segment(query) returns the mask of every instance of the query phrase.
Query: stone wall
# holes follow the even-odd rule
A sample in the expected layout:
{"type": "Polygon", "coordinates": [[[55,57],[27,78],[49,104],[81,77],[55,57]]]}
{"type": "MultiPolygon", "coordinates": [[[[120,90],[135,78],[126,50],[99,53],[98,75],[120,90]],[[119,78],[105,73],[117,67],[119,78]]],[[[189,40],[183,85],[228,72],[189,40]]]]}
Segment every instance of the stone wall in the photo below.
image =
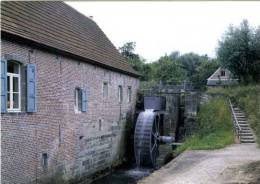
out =
{"type": "MultiPolygon", "coordinates": [[[[36,64],[37,73],[36,77],[37,83],[37,113],[27,113],[23,107],[22,112],[16,113],[2,113],[1,118],[2,140],[1,138],[2,163],[1,165],[2,183],[7,184],[19,183],[20,184],[40,181],[41,179],[54,174],[58,171],[62,173],[65,179],[77,178],[79,179],[90,175],[100,170],[110,167],[113,162],[123,158],[125,147],[124,137],[127,130],[125,127],[131,122],[126,120],[134,113],[136,94],[139,84],[139,80],[129,76],[55,54],[42,50],[34,48],[7,40],[1,39],[2,55],[9,54],[18,56],[22,58],[24,67],[29,63],[36,64]],[[74,91],[76,87],[87,89],[88,93],[88,97],[87,112],[75,113],[74,108],[74,91]],[[118,101],[118,85],[123,85],[123,101],[121,105],[118,101]],[[103,97],[102,88],[103,82],[108,82],[109,88],[107,97],[103,97]],[[132,87],[132,100],[129,104],[127,101],[127,90],[128,86],[132,87]],[[48,154],[48,164],[47,168],[43,166],[43,154],[48,154]]],[[[22,87],[22,105],[24,105],[25,94],[22,87]]]]}
{"type": "Polygon", "coordinates": [[[161,93],[162,96],[165,96],[166,100],[166,113],[164,119],[164,135],[167,136],[176,136],[176,133],[179,121],[179,107],[180,103],[179,94],[177,93],[161,93]]]}
{"type": "Polygon", "coordinates": [[[145,89],[141,91],[142,96],[161,96],[165,97],[166,101],[165,111],[164,114],[163,131],[163,135],[168,136],[176,136],[176,132],[178,127],[179,120],[180,100],[180,86],[172,85],[162,85],[160,84],[150,89],[145,89]]]}
{"type": "Polygon", "coordinates": [[[183,111],[183,115],[181,125],[179,128],[179,140],[184,140],[184,138],[189,136],[198,130],[198,126],[197,115],[200,99],[199,97],[199,93],[195,92],[191,92],[187,93],[183,93],[182,96],[183,111]]]}

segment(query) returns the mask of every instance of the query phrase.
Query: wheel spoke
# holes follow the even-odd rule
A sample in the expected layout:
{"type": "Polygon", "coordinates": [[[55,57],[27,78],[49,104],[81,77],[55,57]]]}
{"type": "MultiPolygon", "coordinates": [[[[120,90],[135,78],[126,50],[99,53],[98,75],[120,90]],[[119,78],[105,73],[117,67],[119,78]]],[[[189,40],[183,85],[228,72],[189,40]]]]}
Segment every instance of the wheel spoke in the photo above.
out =
{"type": "Polygon", "coordinates": [[[155,142],[151,150],[153,153],[153,151],[156,146],[156,142],[155,142]]]}
{"type": "Polygon", "coordinates": [[[153,163],[155,163],[157,155],[157,143],[155,143],[152,148],[151,153],[151,158],[153,163]]]}
{"type": "Polygon", "coordinates": [[[155,119],[155,126],[154,124],[155,128],[155,131],[158,132],[157,121],[155,119]]]}
{"type": "Polygon", "coordinates": [[[159,119],[155,121],[155,124],[156,132],[159,132],[159,119]]]}
{"type": "Polygon", "coordinates": [[[156,158],[157,154],[157,144],[155,143],[152,148],[151,150],[151,154],[153,158],[156,158]]]}
{"type": "Polygon", "coordinates": [[[156,138],[157,138],[156,133],[152,131],[152,135],[156,138]]]}

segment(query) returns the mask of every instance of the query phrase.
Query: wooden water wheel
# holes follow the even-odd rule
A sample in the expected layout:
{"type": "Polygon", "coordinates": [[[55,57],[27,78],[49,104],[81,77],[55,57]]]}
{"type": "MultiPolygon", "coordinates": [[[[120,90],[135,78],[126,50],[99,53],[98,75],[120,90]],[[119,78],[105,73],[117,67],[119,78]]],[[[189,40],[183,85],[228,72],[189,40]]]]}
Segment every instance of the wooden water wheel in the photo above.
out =
{"type": "Polygon", "coordinates": [[[159,155],[159,151],[160,133],[159,128],[160,116],[156,114],[153,110],[147,110],[145,111],[140,113],[137,119],[134,136],[134,145],[135,155],[136,161],[138,166],[149,167],[156,167],[156,159],[159,155]]]}

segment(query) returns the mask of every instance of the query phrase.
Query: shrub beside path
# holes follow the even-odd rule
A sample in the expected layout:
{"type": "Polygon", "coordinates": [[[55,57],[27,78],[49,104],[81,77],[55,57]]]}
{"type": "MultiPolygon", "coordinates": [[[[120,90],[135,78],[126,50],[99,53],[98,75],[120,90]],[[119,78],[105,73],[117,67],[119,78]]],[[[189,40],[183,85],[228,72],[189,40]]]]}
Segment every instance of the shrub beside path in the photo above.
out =
{"type": "Polygon", "coordinates": [[[236,183],[251,184],[260,184],[260,150],[255,143],[250,144],[234,144],[225,148],[217,150],[202,150],[186,151],[163,167],[159,170],[154,172],[154,173],[138,182],[138,184],[223,184],[232,184],[236,183]]]}

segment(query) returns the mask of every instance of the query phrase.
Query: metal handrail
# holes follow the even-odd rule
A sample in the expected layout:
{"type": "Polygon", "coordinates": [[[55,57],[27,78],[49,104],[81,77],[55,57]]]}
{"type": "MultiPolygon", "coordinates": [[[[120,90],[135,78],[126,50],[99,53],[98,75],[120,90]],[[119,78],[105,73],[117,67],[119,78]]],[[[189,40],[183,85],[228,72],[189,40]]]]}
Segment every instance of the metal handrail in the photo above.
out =
{"type": "Polygon", "coordinates": [[[233,106],[229,97],[229,102],[232,113],[233,121],[235,127],[236,133],[239,139],[240,139],[240,133],[242,130],[239,124],[236,116],[234,111],[233,106]]]}

